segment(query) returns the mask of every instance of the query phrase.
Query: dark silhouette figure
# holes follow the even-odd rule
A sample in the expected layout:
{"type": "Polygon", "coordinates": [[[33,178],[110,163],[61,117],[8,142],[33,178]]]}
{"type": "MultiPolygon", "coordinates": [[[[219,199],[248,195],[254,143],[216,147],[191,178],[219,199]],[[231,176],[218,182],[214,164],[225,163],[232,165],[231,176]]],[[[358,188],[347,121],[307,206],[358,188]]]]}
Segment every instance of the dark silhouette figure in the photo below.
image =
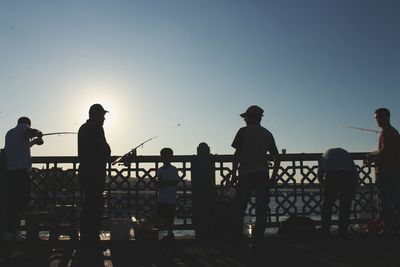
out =
{"type": "Polygon", "coordinates": [[[159,223],[161,227],[167,230],[167,235],[162,239],[167,240],[174,240],[174,235],[173,230],[176,204],[177,190],[177,185],[180,179],[177,168],[171,164],[171,160],[173,155],[173,150],[169,148],[163,148],[160,152],[161,159],[164,165],[157,170],[158,182],[158,217],[159,223]]]}
{"type": "Polygon", "coordinates": [[[339,195],[340,204],[339,213],[339,235],[346,236],[348,227],[352,200],[354,197],[358,179],[358,175],[356,165],[348,152],[341,148],[330,148],[322,156],[319,163],[318,176],[318,180],[323,186],[323,200],[321,216],[322,223],[321,232],[325,233],[329,233],[331,224],[331,218],[333,206],[339,195]]]}
{"type": "Polygon", "coordinates": [[[103,195],[106,173],[106,165],[110,158],[111,150],[106,140],[103,125],[107,111],[99,104],[93,104],[89,110],[89,118],[80,128],[78,134],[78,147],[79,173],[79,180],[81,185],[81,189],[84,194],[83,208],[80,220],[80,235],[81,249],[82,253],[88,255],[91,253],[101,253],[100,246],[99,232],[101,228],[104,203],[103,195]]]}
{"type": "Polygon", "coordinates": [[[17,126],[8,131],[5,138],[5,155],[6,161],[5,166],[6,170],[5,179],[6,192],[5,201],[5,217],[3,238],[9,240],[15,238],[17,221],[19,213],[24,211],[27,209],[30,197],[30,173],[32,165],[30,148],[34,145],[43,145],[42,132],[36,129],[31,128],[31,120],[27,117],[22,117],[18,119],[17,126]]]}
{"type": "Polygon", "coordinates": [[[381,211],[380,215],[384,223],[384,229],[382,232],[383,235],[391,235],[396,233],[399,220],[400,204],[400,137],[398,132],[390,123],[390,111],[385,108],[380,108],[375,111],[375,118],[378,125],[381,129],[379,140],[378,150],[367,155],[367,162],[375,162],[376,184],[378,189],[378,193],[381,203],[381,211]]]}
{"type": "Polygon", "coordinates": [[[279,159],[279,153],[273,135],[266,129],[260,125],[264,110],[257,106],[250,106],[245,113],[241,114],[246,123],[246,127],[240,128],[237,133],[231,147],[235,148],[232,181],[234,184],[238,178],[237,191],[235,198],[235,223],[234,229],[235,240],[239,241],[242,239],[243,223],[243,216],[254,189],[256,205],[256,219],[255,228],[252,234],[252,249],[256,250],[262,247],[267,220],[267,212],[269,201],[269,190],[271,185],[275,183],[278,170],[280,164],[279,159]],[[268,152],[273,155],[274,167],[271,179],[269,179],[269,170],[267,156],[268,152]],[[237,168],[240,176],[236,177],[237,168]]]}

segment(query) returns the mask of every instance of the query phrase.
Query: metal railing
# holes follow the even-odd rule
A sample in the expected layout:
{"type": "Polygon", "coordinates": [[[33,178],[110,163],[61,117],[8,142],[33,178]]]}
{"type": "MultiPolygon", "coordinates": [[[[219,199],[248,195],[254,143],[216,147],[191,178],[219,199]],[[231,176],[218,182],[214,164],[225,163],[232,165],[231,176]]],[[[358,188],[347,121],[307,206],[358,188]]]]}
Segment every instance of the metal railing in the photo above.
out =
{"type": "MultiPolygon", "coordinates": [[[[322,154],[316,153],[312,154],[282,154],[277,187],[271,189],[271,196],[268,221],[268,226],[276,226],[287,217],[293,214],[311,217],[316,220],[320,220],[321,199],[322,189],[317,179],[318,160],[322,154]]],[[[155,213],[158,193],[156,185],[157,170],[162,164],[159,156],[137,156],[129,166],[108,164],[106,184],[104,190],[105,205],[104,218],[115,218],[135,216],[143,216],[155,213]]],[[[32,189],[30,210],[35,211],[48,210],[53,207],[67,206],[75,208],[77,216],[79,216],[82,199],[78,177],[78,168],[79,164],[76,157],[33,157],[32,189]]],[[[352,153],[359,172],[359,185],[352,205],[351,222],[364,222],[377,217],[378,211],[378,203],[373,168],[361,165],[366,153],[352,153]]],[[[174,156],[172,164],[178,168],[181,180],[178,186],[178,195],[175,225],[176,229],[193,229],[192,218],[192,177],[196,176],[193,166],[203,156],[199,155],[174,156]]],[[[209,155],[210,166],[215,184],[216,199],[226,198],[224,187],[228,178],[232,175],[232,155],[209,155]]],[[[248,212],[249,216],[255,216],[255,207],[253,199],[249,204],[248,212]]],[[[333,213],[337,216],[338,208],[335,204],[333,213]]]]}
{"type": "MultiPolygon", "coordinates": [[[[291,215],[306,216],[310,217],[317,221],[320,220],[323,189],[317,178],[318,162],[321,156],[320,153],[304,153],[300,154],[288,154],[280,155],[281,163],[278,174],[278,185],[270,190],[270,203],[268,221],[268,226],[277,226],[284,220],[291,215]]],[[[366,153],[350,153],[357,166],[359,177],[355,198],[353,199],[351,213],[351,223],[366,222],[378,217],[378,211],[379,207],[373,167],[363,165],[366,153]]],[[[232,173],[232,155],[214,155],[217,179],[221,185],[225,184],[227,180],[232,173]]],[[[254,218],[255,215],[255,204],[253,198],[248,207],[247,213],[254,218]]],[[[333,223],[335,223],[338,213],[338,202],[336,202],[333,211],[333,223]]],[[[219,192],[219,196],[223,195],[223,185],[221,186],[219,192]]]]}

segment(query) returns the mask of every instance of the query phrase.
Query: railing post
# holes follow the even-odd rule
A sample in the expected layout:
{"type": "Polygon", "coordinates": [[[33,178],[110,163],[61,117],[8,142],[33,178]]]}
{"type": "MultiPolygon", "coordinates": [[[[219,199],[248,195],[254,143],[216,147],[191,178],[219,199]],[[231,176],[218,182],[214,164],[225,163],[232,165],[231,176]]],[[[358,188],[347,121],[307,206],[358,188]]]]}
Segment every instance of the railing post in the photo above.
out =
{"type": "Polygon", "coordinates": [[[192,179],[191,183],[192,187],[192,196],[193,222],[196,238],[202,240],[210,239],[213,235],[213,224],[214,218],[212,218],[212,213],[215,203],[216,196],[215,183],[215,170],[214,163],[211,156],[209,146],[205,143],[200,143],[197,149],[197,157],[195,157],[192,168],[192,179]]]}

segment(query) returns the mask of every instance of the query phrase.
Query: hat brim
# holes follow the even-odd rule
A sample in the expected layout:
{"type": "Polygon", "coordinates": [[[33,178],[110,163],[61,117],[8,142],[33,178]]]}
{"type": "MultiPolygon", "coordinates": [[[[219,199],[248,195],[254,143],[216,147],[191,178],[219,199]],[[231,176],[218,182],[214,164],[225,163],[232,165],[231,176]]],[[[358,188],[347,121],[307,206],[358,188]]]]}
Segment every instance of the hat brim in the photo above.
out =
{"type": "Polygon", "coordinates": [[[102,110],[97,110],[99,111],[94,111],[93,114],[105,114],[109,112],[110,111],[102,110]]]}

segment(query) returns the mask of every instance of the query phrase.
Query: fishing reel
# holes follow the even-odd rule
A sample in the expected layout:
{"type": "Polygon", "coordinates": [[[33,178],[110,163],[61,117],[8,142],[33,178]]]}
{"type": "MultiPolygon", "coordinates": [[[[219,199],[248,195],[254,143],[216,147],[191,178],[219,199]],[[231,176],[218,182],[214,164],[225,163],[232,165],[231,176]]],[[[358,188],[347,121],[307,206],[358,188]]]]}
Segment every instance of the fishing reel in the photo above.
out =
{"type": "Polygon", "coordinates": [[[121,164],[127,167],[134,161],[137,156],[137,151],[136,149],[132,149],[132,150],[116,160],[111,164],[114,165],[117,163],[121,164]]]}
{"type": "Polygon", "coordinates": [[[112,164],[113,165],[115,165],[117,163],[123,163],[123,165],[127,166],[131,165],[129,164],[134,161],[137,156],[137,148],[141,147],[148,142],[158,137],[156,136],[153,137],[148,139],[138,145],[129,152],[122,156],[116,159],[112,164]]]}

